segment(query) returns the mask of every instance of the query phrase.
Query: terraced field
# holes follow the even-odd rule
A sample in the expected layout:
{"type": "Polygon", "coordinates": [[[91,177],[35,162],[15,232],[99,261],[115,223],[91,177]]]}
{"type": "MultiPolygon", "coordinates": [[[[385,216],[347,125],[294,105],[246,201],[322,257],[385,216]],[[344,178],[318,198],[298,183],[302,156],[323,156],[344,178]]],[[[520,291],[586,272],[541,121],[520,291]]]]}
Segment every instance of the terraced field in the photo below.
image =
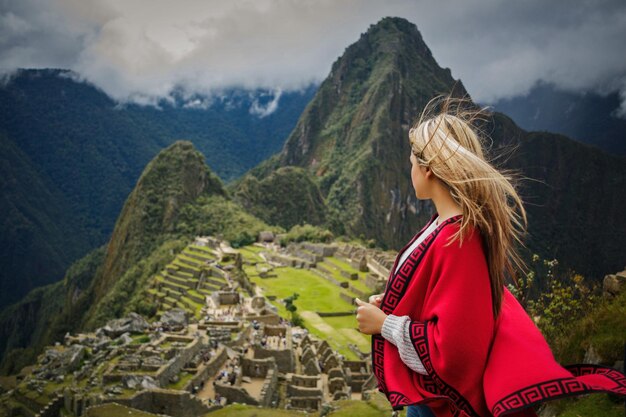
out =
{"type": "Polygon", "coordinates": [[[176,307],[183,308],[191,315],[199,318],[207,296],[213,292],[228,286],[227,273],[223,269],[223,264],[218,263],[220,256],[216,250],[207,247],[194,244],[190,244],[169,264],[155,276],[148,292],[153,298],[158,307],[158,316],[164,311],[176,307]]]}
{"type": "Polygon", "coordinates": [[[330,343],[333,348],[352,361],[358,359],[357,354],[349,348],[350,344],[356,345],[360,351],[366,353],[370,351],[370,337],[358,332],[354,315],[355,307],[349,300],[356,297],[365,298],[374,293],[364,282],[366,273],[358,271],[350,265],[349,261],[336,256],[324,257],[322,262],[317,262],[316,268],[306,269],[283,266],[273,266],[265,261],[261,253],[268,250],[255,245],[240,248],[243,259],[243,267],[250,280],[260,289],[261,293],[270,299],[283,317],[291,317],[281,301],[295,293],[300,294],[295,303],[298,312],[304,320],[306,326],[309,331],[330,343]],[[266,271],[263,278],[262,271],[266,271]]]}

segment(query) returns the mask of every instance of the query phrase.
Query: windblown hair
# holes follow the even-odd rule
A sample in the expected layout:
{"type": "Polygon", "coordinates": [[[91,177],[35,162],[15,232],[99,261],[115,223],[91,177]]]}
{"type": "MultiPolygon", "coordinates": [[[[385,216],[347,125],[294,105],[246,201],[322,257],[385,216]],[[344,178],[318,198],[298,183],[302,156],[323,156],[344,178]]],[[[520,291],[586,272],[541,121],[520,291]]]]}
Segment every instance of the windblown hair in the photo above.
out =
{"type": "Polygon", "coordinates": [[[486,109],[477,109],[466,99],[438,96],[427,104],[417,124],[409,132],[411,150],[415,155],[419,164],[430,167],[434,175],[448,188],[453,199],[462,207],[463,215],[459,231],[452,236],[448,245],[457,240],[462,243],[471,226],[478,226],[486,245],[486,256],[490,275],[494,317],[498,316],[501,310],[507,272],[516,281],[515,269],[525,272],[527,268],[515,246],[516,242],[524,246],[522,238],[526,231],[528,223],[522,200],[516,191],[518,180],[522,178],[515,171],[497,168],[486,158],[483,143],[488,137],[479,127],[487,122],[486,109]]]}

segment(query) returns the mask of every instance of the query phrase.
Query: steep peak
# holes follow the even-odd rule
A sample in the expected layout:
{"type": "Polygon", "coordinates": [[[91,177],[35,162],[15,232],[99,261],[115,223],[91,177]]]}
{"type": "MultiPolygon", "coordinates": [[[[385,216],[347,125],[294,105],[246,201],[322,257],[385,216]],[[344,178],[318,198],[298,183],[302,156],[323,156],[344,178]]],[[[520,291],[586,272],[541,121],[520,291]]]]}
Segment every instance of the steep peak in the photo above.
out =
{"type": "Polygon", "coordinates": [[[403,132],[419,113],[428,100],[437,95],[451,93],[457,96],[465,96],[466,92],[461,82],[454,80],[450,70],[439,66],[424,42],[416,26],[405,19],[387,17],[373,25],[334,62],[330,73],[302,115],[296,127],[288,139],[278,159],[280,165],[296,165],[313,168],[317,177],[333,171],[322,166],[331,158],[335,149],[342,148],[342,154],[347,156],[345,161],[334,161],[334,166],[358,159],[355,154],[371,149],[381,149],[379,145],[363,146],[379,138],[383,138],[388,135],[375,131],[383,126],[394,125],[399,128],[395,133],[398,137],[405,137],[403,132]]]}
{"type": "Polygon", "coordinates": [[[353,69],[362,66],[364,61],[371,70],[375,66],[384,66],[389,70],[407,66],[409,62],[417,60],[434,70],[439,68],[416,25],[403,18],[395,17],[385,17],[375,24],[371,25],[366,32],[362,33],[358,41],[347,47],[342,56],[336,60],[332,67],[331,74],[342,76],[347,72],[353,69]]]}
{"type": "Polygon", "coordinates": [[[383,50],[390,51],[401,52],[405,50],[407,45],[425,57],[432,58],[431,52],[425,43],[416,25],[403,18],[395,17],[385,17],[375,24],[372,24],[362,36],[383,50]]]}
{"type": "Polygon", "coordinates": [[[200,195],[225,195],[225,191],[220,180],[207,166],[203,155],[188,141],[177,141],[159,153],[145,168],[134,189],[130,194],[117,221],[108,245],[102,272],[96,283],[96,295],[101,296],[109,289],[125,269],[153,250],[163,236],[174,229],[181,208],[188,203],[195,201],[200,195]]]}

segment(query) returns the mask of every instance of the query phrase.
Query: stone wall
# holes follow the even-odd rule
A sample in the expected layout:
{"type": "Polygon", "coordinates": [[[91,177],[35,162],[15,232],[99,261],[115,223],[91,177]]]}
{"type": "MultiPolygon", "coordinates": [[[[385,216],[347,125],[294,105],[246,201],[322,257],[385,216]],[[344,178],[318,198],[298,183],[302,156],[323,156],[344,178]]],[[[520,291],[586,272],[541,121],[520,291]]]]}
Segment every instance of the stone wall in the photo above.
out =
{"type": "Polygon", "coordinates": [[[174,359],[174,360],[163,366],[159,372],[153,377],[159,386],[163,387],[168,385],[171,378],[179,373],[186,363],[192,360],[195,355],[202,349],[202,345],[198,339],[194,339],[191,343],[184,348],[180,350],[178,355],[174,359]]]}
{"type": "Polygon", "coordinates": [[[287,348],[278,350],[274,349],[266,349],[257,344],[254,347],[254,358],[256,359],[275,358],[279,372],[286,373],[293,372],[295,367],[295,355],[291,343],[290,338],[287,338],[287,348]]]}
{"type": "Polygon", "coordinates": [[[365,280],[365,284],[366,286],[374,291],[381,292],[383,291],[386,283],[385,279],[383,279],[380,275],[373,273],[368,273],[366,276],[365,280]]]}
{"type": "Polygon", "coordinates": [[[57,394],[44,408],[40,410],[40,412],[36,414],[36,417],[58,417],[60,411],[64,404],[64,396],[61,394],[57,394]]]}
{"type": "Polygon", "coordinates": [[[342,299],[347,302],[351,304],[354,302],[354,297],[347,294],[343,292],[340,292],[339,294],[342,299]]]}
{"type": "Polygon", "coordinates": [[[239,293],[232,291],[217,291],[210,294],[213,300],[217,306],[226,305],[237,305],[240,301],[240,297],[239,293]]]}
{"type": "Polygon", "coordinates": [[[277,390],[278,378],[278,374],[276,366],[268,371],[261,391],[260,398],[260,402],[262,406],[266,407],[270,407],[272,404],[272,399],[277,390]]]}
{"type": "Polygon", "coordinates": [[[241,366],[242,366],[242,376],[248,376],[254,378],[265,378],[270,370],[275,368],[275,362],[273,358],[257,359],[243,358],[241,366]]]}
{"type": "Polygon", "coordinates": [[[302,387],[294,385],[289,384],[287,387],[287,397],[314,397],[323,398],[323,392],[321,388],[317,387],[302,387]]]}
{"type": "Polygon", "coordinates": [[[216,382],[214,386],[215,393],[225,398],[227,398],[229,403],[233,403],[234,402],[258,406],[260,403],[257,399],[253,398],[245,389],[239,386],[233,386],[219,382],[216,382]]]}
{"type": "Polygon", "coordinates": [[[187,392],[181,391],[158,389],[153,389],[140,392],[128,399],[114,399],[115,402],[134,408],[151,413],[168,415],[174,417],[194,417],[208,413],[220,407],[210,407],[187,392]]]}
{"type": "Polygon", "coordinates": [[[370,294],[368,294],[356,288],[352,285],[349,286],[350,291],[351,291],[363,300],[367,300],[368,299],[370,294]]]}
{"type": "Polygon", "coordinates": [[[321,404],[322,400],[320,398],[310,397],[290,397],[288,403],[288,408],[306,410],[318,410],[321,408],[321,404]]]}
{"type": "Polygon", "coordinates": [[[313,252],[324,257],[328,257],[334,255],[338,249],[337,245],[332,245],[320,244],[308,242],[303,242],[301,245],[303,249],[313,252]]]}
{"type": "Polygon", "coordinates": [[[245,345],[245,344],[248,340],[252,331],[252,327],[251,326],[247,326],[243,331],[239,332],[236,339],[228,343],[226,343],[227,346],[232,347],[240,347],[245,345]]]}
{"type": "Polygon", "coordinates": [[[299,387],[304,387],[313,388],[318,387],[320,380],[320,376],[310,376],[295,374],[290,374],[287,379],[287,382],[299,387]]]}
{"type": "Polygon", "coordinates": [[[205,381],[210,377],[216,374],[218,370],[222,367],[226,360],[228,356],[226,350],[223,346],[218,349],[213,357],[208,363],[201,365],[201,366],[195,376],[188,382],[184,388],[187,392],[192,390],[194,386],[198,386],[205,381]]]}
{"type": "Polygon", "coordinates": [[[256,315],[246,315],[243,319],[250,321],[255,320],[262,323],[270,325],[278,325],[280,322],[280,316],[274,313],[266,313],[268,314],[256,315]]]}
{"type": "Polygon", "coordinates": [[[275,326],[268,325],[264,326],[264,334],[267,336],[278,336],[285,337],[287,333],[287,327],[283,326],[275,326]]]}

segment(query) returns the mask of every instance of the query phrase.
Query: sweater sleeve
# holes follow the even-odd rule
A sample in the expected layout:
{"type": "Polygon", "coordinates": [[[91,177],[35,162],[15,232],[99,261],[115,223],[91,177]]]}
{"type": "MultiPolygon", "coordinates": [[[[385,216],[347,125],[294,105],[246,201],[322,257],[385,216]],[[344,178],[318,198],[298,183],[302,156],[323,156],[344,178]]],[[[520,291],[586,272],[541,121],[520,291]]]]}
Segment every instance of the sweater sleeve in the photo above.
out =
{"type": "Polygon", "coordinates": [[[411,321],[409,316],[397,316],[389,314],[383,324],[381,335],[387,340],[397,347],[401,360],[411,369],[416,372],[424,375],[428,374],[414,348],[410,338],[410,327],[411,321]]]}

